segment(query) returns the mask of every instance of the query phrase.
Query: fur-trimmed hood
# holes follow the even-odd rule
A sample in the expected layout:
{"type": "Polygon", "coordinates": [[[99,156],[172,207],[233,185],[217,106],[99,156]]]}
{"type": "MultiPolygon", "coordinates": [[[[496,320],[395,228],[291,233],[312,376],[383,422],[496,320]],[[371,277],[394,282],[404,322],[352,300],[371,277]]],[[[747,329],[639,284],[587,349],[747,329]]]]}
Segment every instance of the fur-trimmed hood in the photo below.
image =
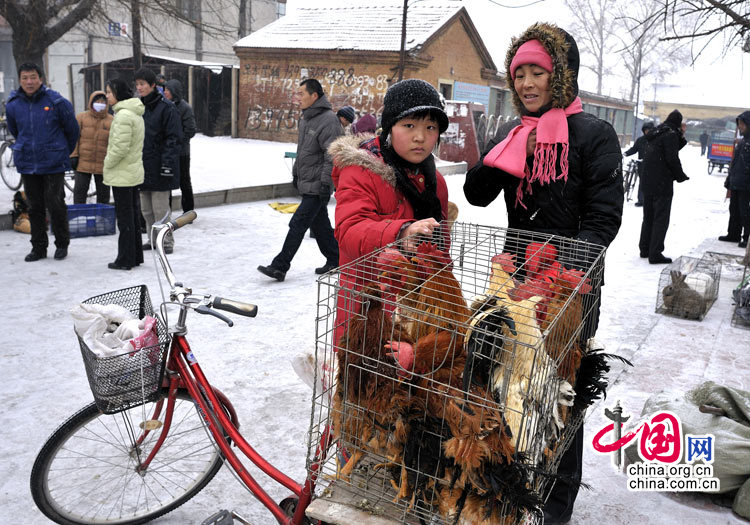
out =
{"type": "Polygon", "coordinates": [[[552,99],[551,108],[564,108],[571,104],[578,94],[578,88],[577,79],[580,62],[577,44],[571,35],[554,25],[545,23],[537,23],[528,28],[521,36],[512,39],[511,45],[507,53],[505,63],[507,84],[512,94],[513,104],[518,114],[523,115],[528,113],[525,109],[520,98],[515,90],[510,68],[513,58],[521,45],[530,40],[538,40],[544,47],[552,58],[553,66],[553,71],[550,78],[552,99]]]}
{"type": "Polygon", "coordinates": [[[376,174],[392,187],[396,188],[396,176],[392,167],[385,163],[381,155],[377,152],[362,147],[363,144],[373,139],[376,135],[366,134],[358,135],[345,135],[338,138],[330,145],[328,152],[333,161],[334,167],[333,178],[334,186],[338,186],[338,170],[350,166],[359,166],[376,174]]]}

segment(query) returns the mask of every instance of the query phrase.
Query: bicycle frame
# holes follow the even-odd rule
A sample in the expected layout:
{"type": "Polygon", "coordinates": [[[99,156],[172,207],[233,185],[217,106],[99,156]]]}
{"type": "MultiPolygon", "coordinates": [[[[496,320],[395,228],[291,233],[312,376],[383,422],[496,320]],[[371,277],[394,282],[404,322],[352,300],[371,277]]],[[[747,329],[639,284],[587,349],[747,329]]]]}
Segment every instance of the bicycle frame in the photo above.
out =
{"type": "MultiPolygon", "coordinates": [[[[305,511],[311,500],[318,475],[312,475],[301,485],[277,469],[260,455],[244,438],[239,431],[237,415],[229,399],[209,383],[191,349],[185,335],[185,321],[189,307],[183,304],[180,309],[167,360],[164,387],[168,387],[167,405],[161,434],[148,457],[140,463],[139,470],[146,470],[153,459],[158,453],[169,432],[177,389],[186,389],[196,404],[199,412],[214,440],[226,460],[251,493],[271,512],[281,525],[301,525],[305,517],[305,511]],[[281,506],[274,501],[251,475],[231,448],[231,442],[266,475],[289,490],[299,499],[293,516],[288,516],[281,506]]],[[[320,440],[313,461],[312,472],[317,472],[331,443],[330,431],[326,430],[320,440]]],[[[175,286],[174,276],[162,250],[156,249],[170,285],[175,286]]],[[[164,398],[156,404],[152,418],[155,421],[162,412],[164,398]]],[[[158,233],[156,245],[161,248],[164,235],[169,228],[165,227],[158,233]]],[[[151,432],[146,424],[143,433],[135,442],[139,443],[151,432]]]]}

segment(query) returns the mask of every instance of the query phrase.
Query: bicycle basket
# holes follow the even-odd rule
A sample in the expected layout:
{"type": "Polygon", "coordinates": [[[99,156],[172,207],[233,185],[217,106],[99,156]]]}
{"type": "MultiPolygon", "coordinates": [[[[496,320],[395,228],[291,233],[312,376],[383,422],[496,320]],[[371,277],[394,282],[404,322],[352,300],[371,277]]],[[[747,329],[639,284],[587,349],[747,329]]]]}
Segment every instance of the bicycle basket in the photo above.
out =
{"type": "Polygon", "coordinates": [[[603,271],[604,248],[580,241],[532,232],[454,222],[449,242],[422,243],[415,251],[401,240],[341,267],[318,280],[315,392],[313,396],[308,461],[309,476],[336,480],[324,492],[333,501],[367,502],[367,508],[398,523],[540,523],[542,503],[546,500],[563,454],[577,433],[592,397],[586,393],[601,382],[598,373],[581,364],[596,322],[603,271]],[[337,453],[320,460],[317,451],[330,435],[337,453]]]}
{"type": "MultiPolygon", "coordinates": [[[[158,399],[162,380],[169,341],[167,329],[162,320],[157,317],[157,329],[159,344],[114,356],[101,356],[92,351],[79,335],[78,338],[89,383],[96,405],[103,413],[112,414],[158,399]]],[[[114,304],[124,307],[140,319],[146,316],[155,316],[149,294],[145,284],[103,294],[87,299],[82,303],[107,305],[114,304]]]]}

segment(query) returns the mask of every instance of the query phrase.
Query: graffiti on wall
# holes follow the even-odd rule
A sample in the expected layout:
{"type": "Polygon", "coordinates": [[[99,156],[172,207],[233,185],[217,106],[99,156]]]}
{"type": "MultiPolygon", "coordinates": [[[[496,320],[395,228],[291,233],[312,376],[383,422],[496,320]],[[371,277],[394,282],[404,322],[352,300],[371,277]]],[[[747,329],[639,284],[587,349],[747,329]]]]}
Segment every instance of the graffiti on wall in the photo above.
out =
{"type": "Polygon", "coordinates": [[[292,132],[296,131],[301,112],[292,100],[301,80],[314,77],[320,81],[328,98],[335,109],[348,105],[352,106],[360,116],[368,113],[376,114],[381,110],[385,93],[388,87],[388,76],[384,74],[378,75],[358,74],[355,67],[344,68],[306,67],[296,64],[282,65],[259,65],[245,64],[241,74],[245,77],[241,83],[248,87],[244,92],[248,105],[246,112],[244,125],[246,132],[266,133],[292,132]]]}

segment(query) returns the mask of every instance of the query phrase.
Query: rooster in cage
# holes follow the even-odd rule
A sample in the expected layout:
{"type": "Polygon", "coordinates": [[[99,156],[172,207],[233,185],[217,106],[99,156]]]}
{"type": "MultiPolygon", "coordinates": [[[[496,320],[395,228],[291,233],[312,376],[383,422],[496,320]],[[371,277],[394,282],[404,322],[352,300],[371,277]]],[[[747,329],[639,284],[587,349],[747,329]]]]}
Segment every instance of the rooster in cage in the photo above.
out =
{"type": "Polygon", "coordinates": [[[532,462],[538,461],[539,455],[549,442],[558,438],[564,425],[560,406],[572,406],[575,394],[570,383],[557,376],[555,362],[545,353],[545,341],[536,317],[536,309],[542,297],[536,295],[519,301],[497,298],[493,301],[485,301],[481,310],[474,315],[470,324],[472,328],[466,335],[466,345],[468,349],[467,364],[464,374],[464,390],[470,384],[483,385],[491,394],[493,399],[504,407],[504,415],[519,453],[531,453],[532,462]],[[537,441],[537,433],[542,434],[537,441]]]}
{"type": "Polygon", "coordinates": [[[449,330],[462,332],[470,316],[470,312],[463,297],[461,286],[451,270],[451,260],[449,255],[430,242],[422,242],[413,257],[408,258],[397,250],[389,249],[381,253],[376,264],[380,270],[379,279],[383,290],[396,296],[397,308],[394,314],[394,320],[401,323],[415,341],[431,331],[449,330]]]}
{"type": "Polygon", "coordinates": [[[338,343],[337,386],[332,405],[334,437],[352,445],[351,457],[338,472],[338,478],[347,479],[367,450],[396,460],[400,457],[408,431],[409,419],[424,412],[424,403],[410,392],[410,385],[402,380],[399,375],[400,369],[389,359],[383,342],[388,340],[410,342],[408,336],[386,311],[378,288],[371,286],[363,289],[360,313],[347,319],[347,328],[338,343]]]}

